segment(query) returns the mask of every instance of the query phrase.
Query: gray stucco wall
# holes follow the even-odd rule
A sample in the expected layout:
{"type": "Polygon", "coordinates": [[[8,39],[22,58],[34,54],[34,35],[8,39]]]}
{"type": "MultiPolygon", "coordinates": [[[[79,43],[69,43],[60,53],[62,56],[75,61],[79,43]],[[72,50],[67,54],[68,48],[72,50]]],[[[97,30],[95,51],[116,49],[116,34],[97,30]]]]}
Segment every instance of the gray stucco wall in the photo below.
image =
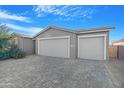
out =
{"type": "Polygon", "coordinates": [[[63,31],[50,28],[51,29],[47,29],[49,30],[41,34],[35,38],[35,51],[36,49],[35,53],[38,54],[38,45],[37,47],[38,43],[37,39],[40,38],[44,38],[53,37],[66,36],[70,36],[70,58],[76,58],[76,34],[68,32],[63,31]]]}
{"type": "Polygon", "coordinates": [[[18,47],[22,49],[23,51],[23,39],[19,37],[17,37],[17,43],[18,47]]]}
{"type": "Polygon", "coordinates": [[[107,38],[106,43],[107,41],[106,46],[107,44],[106,49],[106,56],[108,61],[109,59],[109,32],[106,32],[107,36],[107,38]]]}
{"type": "Polygon", "coordinates": [[[34,41],[30,38],[23,38],[23,50],[28,54],[34,54],[34,41]]]}
{"type": "Polygon", "coordinates": [[[36,40],[34,40],[35,44],[35,54],[38,55],[38,41],[36,40]]]}
{"type": "Polygon", "coordinates": [[[30,38],[22,38],[18,37],[17,41],[18,39],[18,44],[17,44],[19,47],[20,48],[27,54],[34,54],[34,41],[30,38]]]}

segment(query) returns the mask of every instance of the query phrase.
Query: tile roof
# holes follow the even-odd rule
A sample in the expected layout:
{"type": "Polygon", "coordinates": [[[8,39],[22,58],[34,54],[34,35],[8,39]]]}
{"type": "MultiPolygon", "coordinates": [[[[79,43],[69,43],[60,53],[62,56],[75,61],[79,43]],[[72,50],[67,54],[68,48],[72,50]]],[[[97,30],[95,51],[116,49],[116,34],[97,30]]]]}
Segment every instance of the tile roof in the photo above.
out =
{"type": "Polygon", "coordinates": [[[120,39],[122,40],[113,41],[112,43],[124,42],[124,39],[120,39]]]}
{"type": "Polygon", "coordinates": [[[12,34],[14,34],[18,37],[29,38],[33,38],[31,36],[23,34],[13,32],[15,33],[12,34]]]}

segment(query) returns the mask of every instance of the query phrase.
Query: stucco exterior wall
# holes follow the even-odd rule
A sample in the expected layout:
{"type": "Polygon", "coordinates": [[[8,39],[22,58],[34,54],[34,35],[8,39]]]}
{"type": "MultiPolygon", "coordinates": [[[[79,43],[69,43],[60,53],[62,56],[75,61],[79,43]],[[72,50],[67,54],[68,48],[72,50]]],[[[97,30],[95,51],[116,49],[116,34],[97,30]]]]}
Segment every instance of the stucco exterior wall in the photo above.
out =
{"type": "Polygon", "coordinates": [[[106,32],[107,36],[106,43],[107,47],[106,45],[106,56],[108,61],[109,59],[109,32],[106,32]]]}
{"type": "Polygon", "coordinates": [[[17,39],[17,43],[18,47],[22,49],[26,54],[34,54],[34,41],[30,38],[24,38],[18,37],[17,39]]]}
{"type": "Polygon", "coordinates": [[[23,51],[23,39],[19,37],[18,36],[16,40],[18,40],[16,42],[18,43],[16,43],[20,49],[21,48],[23,51]]]}
{"type": "Polygon", "coordinates": [[[35,44],[35,54],[38,55],[38,40],[36,40],[38,39],[34,40],[35,44]]]}
{"type": "Polygon", "coordinates": [[[28,54],[34,54],[34,41],[30,38],[23,38],[23,51],[27,53],[28,54]]]}
{"type": "Polygon", "coordinates": [[[53,28],[49,29],[47,30],[49,31],[44,32],[35,38],[36,42],[35,40],[35,46],[36,54],[38,54],[38,45],[37,47],[38,43],[37,39],[40,38],[44,38],[53,37],[66,36],[70,36],[70,58],[76,58],[76,34],[72,33],[59,30],[55,29],[51,29],[53,28]]]}

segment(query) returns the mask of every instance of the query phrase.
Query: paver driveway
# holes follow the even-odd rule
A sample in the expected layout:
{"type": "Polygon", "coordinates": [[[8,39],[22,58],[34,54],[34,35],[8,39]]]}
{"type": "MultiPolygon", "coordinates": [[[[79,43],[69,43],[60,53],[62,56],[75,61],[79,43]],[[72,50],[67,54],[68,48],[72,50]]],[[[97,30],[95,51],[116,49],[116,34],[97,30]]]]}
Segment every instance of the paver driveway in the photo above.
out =
{"type": "Polygon", "coordinates": [[[74,59],[55,58],[51,57],[39,56],[31,55],[33,56],[27,56],[26,58],[17,60],[12,59],[10,60],[0,61],[0,87],[23,87],[41,87],[39,88],[46,87],[69,87],[67,88],[74,87],[79,87],[77,88],[84,87],[123,87],[124,82],[120,82],[124,80],[123,79],[124,63],[122,62],[110,62],[110,63],[102,61],[93,61],[74,59]],[[119,69],[119,66],[121,66],[121,69],[119,69]],[[119,64],[121,65],[116,65],[119,64]]]}

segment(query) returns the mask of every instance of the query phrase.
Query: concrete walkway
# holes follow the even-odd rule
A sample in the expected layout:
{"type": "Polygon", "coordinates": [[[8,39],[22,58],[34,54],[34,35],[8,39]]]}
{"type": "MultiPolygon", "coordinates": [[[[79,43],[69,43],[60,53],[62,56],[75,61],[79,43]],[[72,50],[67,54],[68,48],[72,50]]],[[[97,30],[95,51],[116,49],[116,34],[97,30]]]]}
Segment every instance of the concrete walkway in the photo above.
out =
{"type": "Polygon", "coordinates": [[[61,88],[85,88],[89,87],[94,88],[101,87],[99,88],[106,87],[124,87],[124,72],[123,74],[124,68],[124,62],[117,62],[111,61],[113,62],[97,61],[85,60],[73,59],[55,58],[51,57],[39,56],[32,55],[25,58],[16,60],[12,59],[3,61],[0,61],[0,87],[9,87],[14,88],[12,87],[23,88],[36,88],[34,87],[43,88],[43,87],[47,88],[51,87],[56,88],[60,87],[61,88]]]}

